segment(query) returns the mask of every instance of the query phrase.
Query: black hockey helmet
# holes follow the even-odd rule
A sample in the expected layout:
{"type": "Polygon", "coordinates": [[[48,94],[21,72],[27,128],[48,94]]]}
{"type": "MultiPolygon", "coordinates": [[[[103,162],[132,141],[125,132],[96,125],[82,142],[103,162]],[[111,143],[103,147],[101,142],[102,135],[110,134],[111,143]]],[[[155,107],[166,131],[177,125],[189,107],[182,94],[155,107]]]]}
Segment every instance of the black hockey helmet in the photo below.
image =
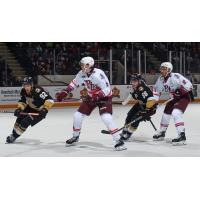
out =
{"type": "Polygon", "coordinates": [[[132,75],[130,81],[131,82],[135,80],[139,80],[138,81],[142,79],[142,78],[141,74],[138,74],[136,73],[132,75]]]}
{"type": "Polygon", "coordinates": [[[21,84],[26,85],[28,84],[33,86],[33,78],[31,77],[26,77],[23,79],[23,83],[21,84]]]}

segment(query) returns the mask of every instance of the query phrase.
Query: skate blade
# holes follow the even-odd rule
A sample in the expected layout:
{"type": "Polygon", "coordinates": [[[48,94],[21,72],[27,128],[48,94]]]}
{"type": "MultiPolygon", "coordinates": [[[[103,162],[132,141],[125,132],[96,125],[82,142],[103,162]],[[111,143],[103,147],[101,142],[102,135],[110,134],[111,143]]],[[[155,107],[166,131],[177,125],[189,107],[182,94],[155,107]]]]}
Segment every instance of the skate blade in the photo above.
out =
{"type": "Polygon", "coordinates": [[[172,142],[172,145],[175,146],[180,146],[187,145],[186,141],[182,141],[180,142],[172,142]]]}
{"type": "Polygon", "coordinates": [[[153,141],[164,141],[164,137],[161,137],[157,139],[153,138],[153,141]]]}
{"type": "Polygon", "coordinates": [[[117,147],[116,146],[115,151],[120,151],[127,150],[127,147],[123,146],[124,147],[117,147]]]}
{"type": "Polygon", "coordinates": [[[75,143],[71,144],[67,144],[66,142],[65,147],[77,146],[76,145],[75,143]]]}

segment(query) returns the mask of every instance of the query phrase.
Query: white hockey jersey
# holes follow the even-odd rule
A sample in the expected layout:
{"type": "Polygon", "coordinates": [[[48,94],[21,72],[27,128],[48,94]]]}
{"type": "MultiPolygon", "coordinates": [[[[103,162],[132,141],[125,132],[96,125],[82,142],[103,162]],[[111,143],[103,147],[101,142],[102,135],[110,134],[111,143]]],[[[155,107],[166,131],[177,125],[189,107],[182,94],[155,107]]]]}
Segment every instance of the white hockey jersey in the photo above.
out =
{"type": "Polygon", "coordinates": [[[158,79],[153,89],[153,93],[157,100],[159,100],[160,97],[162,92],[166,92],[172,94],[173,96],[173,94],[177,89],[184,88],[185,91],[191,91],[193,87],[191,82],[183,76],[181,74],[177,73],[171,73],[169,78],[165,81],[165,80],[161,75],[158,79]]]}
{"type": "Polygon", "coordinates": [[[100,69],[94,68],[94,69],[91,75],[88,78],[88,75],[81,70],[71,82],[70,85],[73,89],[75,89],[80,86],[85,86],[88,92],[88,95],[92,97],[94,94],[98,94],[101,91],[105,97],[112,96],[112,92],[109,81],[107,77],[104,72],[100,69]]]}

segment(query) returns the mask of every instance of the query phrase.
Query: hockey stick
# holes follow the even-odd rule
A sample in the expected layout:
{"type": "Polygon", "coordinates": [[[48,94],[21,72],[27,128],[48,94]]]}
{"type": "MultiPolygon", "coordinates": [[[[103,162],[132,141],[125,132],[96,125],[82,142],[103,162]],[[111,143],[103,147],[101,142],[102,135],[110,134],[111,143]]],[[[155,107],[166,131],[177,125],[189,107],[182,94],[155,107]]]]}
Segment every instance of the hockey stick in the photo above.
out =
{"type": "MultiPolygon", "coordinates": [[[[139,117],[127,124],[126,125],[125,127],[125,125],[119,129],[118,129],[115,131],[111,133],[113,134],[120,131],[126,127],[127,126],[130,126],[131,124],[141,120],[145,118],[146,117],[140,116],[139,117]]],[[[105,130],[101,130],[101,133],[106,134],[110,134],[110,131],[105,130]]]]}
{"type": "MultiPolygon", "coordinates": [[[[31,113],[21,112],[20,115],[28,115],[35,116],[39,116],[39,113],[31,113]]],[[[13,111],[1,110],[0,113],[9,113],[14,114],[14,112],[13,111]]]]}
{"type": "Polygon", "coordinates": [[[52,83],[59,83],[64,85],[68,85],[69,84],[63,81],[54,81],[50,79],[44,75],[40,75],[47,80],[52,83]]]}
{"type": "MultiPolygon", "coordinates": [[[[159,108],[163,105],[165,105],[174,99],[172,98],[169,99],[157,107],[159,108]]],[[[158,131],[151,119],[149,120],[152,126],[157,133],[158,131]]]]}
{"type": "Polygon", "coordinates": [[[159,108],[164,105],[165,105],[174,99],[172,98],[171,98],[166,101],[157,106],[157,108],[159,108]]]}
{"type": "MultiPolygon", "coordinates": [[[[131,122],[126,125],[127,126],[129,126],[133,123],[137,122],[137,121],[145,119],[145,118],[149,116],[147,115],[145,116],[141,116],[137,118],[131,122]]],[[[157,131],[157,129],[151,119],[150,117],[150,120],[149,120],[151,124],[155,131],[157,131]]],[[[169,99],[160,105],[159,107],[166,104],[174,99],[172,98],[170,99],[169,99]]],[[[105,130],[101,130],[101,133],[106,134],[110,134],[110,131],[105,130]]],[[[112,133],[115,133],[120,131],[126,127],[125,126],[121,127],[120,129],[118,129],[114,132],[112,133]]]]}

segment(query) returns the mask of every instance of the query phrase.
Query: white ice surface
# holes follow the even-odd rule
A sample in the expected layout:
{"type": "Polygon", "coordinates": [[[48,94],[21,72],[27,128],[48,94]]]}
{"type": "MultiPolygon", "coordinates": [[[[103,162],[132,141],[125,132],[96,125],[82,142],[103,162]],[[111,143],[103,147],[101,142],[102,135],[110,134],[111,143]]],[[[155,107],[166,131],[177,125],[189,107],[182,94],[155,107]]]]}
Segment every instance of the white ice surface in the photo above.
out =
{"type": "MultiPolygon", "coordinates": [[[[67,138],[71,137],[72,133],[73,114],[77,109],[77,107],[54,109],[50,111],[46,119],[33,127],[29,127],[26,132],[19,138],[18,138],[14,144],[5,144],[5,139],[12,131],[13,125],[16,119],[12,114],[0,113],[0,156],[13,157],[19,156],[24,157],[39,157],[43,156],[50,157],[93,156],[110,156],[114,157],[119,156],[123,157],[130,156],[143,156],[147,157],[152,156],[200,156],[200,133],[199,129],[200,125],[200,104],[190,104],[184,116],[185,123],[186,127],[187,145],[183,146],[174,146],[170,143],[165,141],[158,142],[153,141],[152,137],[155,132],[153,128],[149,122],[142,122],[137,131],[133,136],[130,142],[125,142],[128,150],[119,152],[113,150],[113,146],[112,137],[109,135],[105,135],[100,133],[102,129],[106,129],[98,113],[98,108],[90,116],[85,118],[83,122],[83,126],[81,136],[79,141],[76,145],[68,147],[65,146],[65,142],[67,138]]],[[[113,117],[119,128],[122,126],[127,113],[132,106],[114,106],[114,112],[113,117]]],[[[176,137],[176,132],[172,118],[167,133],[166,140],[176,137]]],[[[156,115],[152,119],[155,125],[159,128],[160,121],[162,113],[164,107],[163,106],[158,109],[156,115]]]]}

